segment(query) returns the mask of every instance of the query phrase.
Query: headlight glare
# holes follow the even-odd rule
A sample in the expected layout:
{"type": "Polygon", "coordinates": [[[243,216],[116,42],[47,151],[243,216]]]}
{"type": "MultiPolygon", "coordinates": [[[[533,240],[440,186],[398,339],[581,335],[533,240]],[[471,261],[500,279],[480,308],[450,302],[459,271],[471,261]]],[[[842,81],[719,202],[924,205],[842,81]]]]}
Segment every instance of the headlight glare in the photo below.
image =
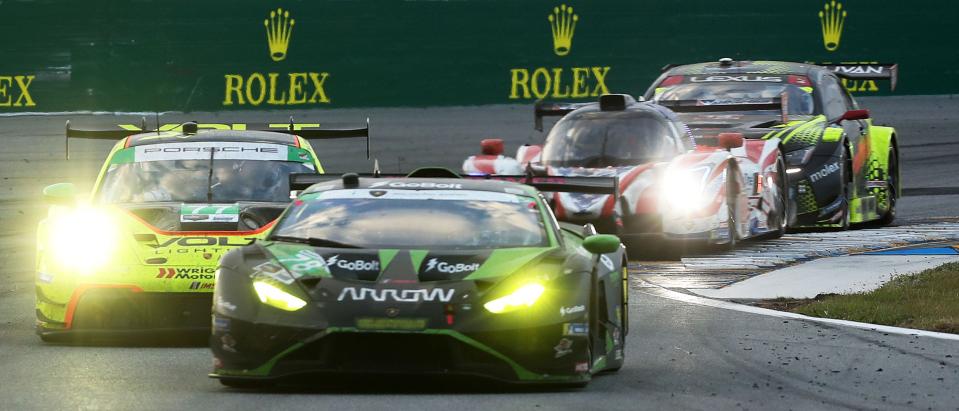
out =
{"type": "Polygon", "coordinates": [[[113,258],[119,241],[118,229],[112,217],[107,212],[91,207],[80,207],[68,211],[53,218],[50,222],[48,234],[48,242],[50,255],[54,262],[63,267],[68,267],[81,274],[92,274],[107,265],[113,258]]]}
{"type": "Polygon", "coordinates": [[[287,311],[295,311],[306,305],[306,301],[303,300],[273,285],[263,281],[254,281],[253,286],[261,302],[272,307],[287,311]]]}
{"type": "Polygon", "coordinates": [[[535,304],[546,289],[540,284],[536,283],[532,283],[520,287],[508,295],[492,300],[484,304],[485,309],[493,313],[503,313],[513,311],[525,307],[529,307],[535,304]]]}
{"type": "Polygon", "coordinates": [[[706,205],[705,186],[705,180],[710,170],[707,166],[688,170],[672,170],[668,172],[663,182],[662,191],[663,198],[669,210],[674,210],[684,212],[696,210],[706,205]]]}

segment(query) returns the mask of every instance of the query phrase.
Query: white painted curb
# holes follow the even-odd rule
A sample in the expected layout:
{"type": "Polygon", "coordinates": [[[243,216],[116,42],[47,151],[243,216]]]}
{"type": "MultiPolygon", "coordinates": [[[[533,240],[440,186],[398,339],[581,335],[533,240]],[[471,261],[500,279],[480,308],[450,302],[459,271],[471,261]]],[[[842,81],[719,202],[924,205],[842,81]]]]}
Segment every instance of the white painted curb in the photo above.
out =
{"type": "Polygon", "coordinates": [[[676,292],[642,280],[638,280],[645,285],[637,291],[646,294],[704,306],[773,317],[828,324],[884,333],[934,338],[946,340],[959,341],[959,334],[952,334],[865,323],[843,320],[812,317],[794,313],[774,310],[739,304],[721,300],[717,300],[676,292]]]}

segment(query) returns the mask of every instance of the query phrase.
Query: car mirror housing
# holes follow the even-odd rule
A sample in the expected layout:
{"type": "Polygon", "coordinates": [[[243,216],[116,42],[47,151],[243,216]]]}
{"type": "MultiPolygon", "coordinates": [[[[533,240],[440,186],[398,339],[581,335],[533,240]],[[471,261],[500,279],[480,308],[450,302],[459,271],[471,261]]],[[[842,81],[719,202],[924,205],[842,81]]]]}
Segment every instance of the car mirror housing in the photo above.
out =
{"type": "Polygon", "coordinates": [[[740,133],[720,133],[717,138],[718,138],[718,146],[723,149],[728,150],[741,147],[743,146],[743,135],[740,133]]]}
{"type": "Polygon", "coordinates": [[[58,183],[45,187],[43,190],[43,200],[47,203],[53,205],[72,205],[76,202],[77,194],[75,185],[71,183],[58,183]]]}
{"type": "Polygon", "coordinates": [[[583,245],[584,248],[591,253],[596,254],[603,254],[612,253],[618,250],[621,243],[619,238],[615,235],[603,234],[597,234],[585,238],[583,245]]]}

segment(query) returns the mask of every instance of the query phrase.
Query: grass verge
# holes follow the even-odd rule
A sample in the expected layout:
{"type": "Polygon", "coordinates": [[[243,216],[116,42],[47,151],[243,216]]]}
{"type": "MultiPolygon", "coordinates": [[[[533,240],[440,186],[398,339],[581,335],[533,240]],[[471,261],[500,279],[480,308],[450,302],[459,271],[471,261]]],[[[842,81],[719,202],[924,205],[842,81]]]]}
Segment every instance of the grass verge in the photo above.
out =
{"type": "Polygon", "coordinates": [[[846,320],[959,334],[959,263],[949,263],[944,265],[915,274],[896,277],[879,288],[870,292],[842,295],[824,295],[812,300],[778,300],[768,301],[762,305],[811,316],[846,320]]]}

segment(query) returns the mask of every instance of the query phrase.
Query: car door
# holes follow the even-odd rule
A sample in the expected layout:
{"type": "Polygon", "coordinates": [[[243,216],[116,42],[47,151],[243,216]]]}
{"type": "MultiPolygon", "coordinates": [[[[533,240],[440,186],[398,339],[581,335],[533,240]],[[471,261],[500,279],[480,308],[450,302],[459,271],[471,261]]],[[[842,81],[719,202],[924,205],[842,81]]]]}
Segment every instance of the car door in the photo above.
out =
{"type": "Polygon", "coordinates": [[[842,128],[848,140],[849,144],[852,175],[852,184],[849,188],[853,198],[861,196],[865,191],[865,174],[863,170],[869,151],[868,145],[869,141],[865,134],[869,127],[864,120],[840,120],[847,111],[857,109],[855,101],[851,98],[838,79],[833,74],[825,72],[820,82],[820,89],[823,100],[823,111],[827,120],[842,128]]]}

